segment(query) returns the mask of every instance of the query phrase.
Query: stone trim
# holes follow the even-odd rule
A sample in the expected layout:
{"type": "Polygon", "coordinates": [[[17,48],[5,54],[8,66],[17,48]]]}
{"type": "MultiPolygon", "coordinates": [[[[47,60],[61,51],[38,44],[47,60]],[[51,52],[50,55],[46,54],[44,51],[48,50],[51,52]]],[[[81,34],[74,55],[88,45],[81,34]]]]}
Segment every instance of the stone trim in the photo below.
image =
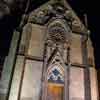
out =
{"type": "Polygon", "coordinates": [[[4,86],[5,90],[4,90],[6,94],[6,99],[8,100],[9,95],[10,91],[10,90],[12,79],[13,72],[16,59],[16,52],[18,48],[19,39],[20,35],[20,32],[16,31],[15,31],[13,35],[10,47],[9,53],[4,63],[3,72],[2,70],[1,84],[3,88],[4,86]]]}
{"type": "Polygon", "coordinates": [[[85,91],[84,96],[85,100],[91,100],[91,90],[90,83],[91,85],[90,80],[90,73],[88,65],[88,58],[87,45],[87,41],[88,37],[84,36],[82,36],[81,41],[82,52],[83,64],[87,65],[86,66],[86,68],[84,70],[84,89],[85,91]]]}

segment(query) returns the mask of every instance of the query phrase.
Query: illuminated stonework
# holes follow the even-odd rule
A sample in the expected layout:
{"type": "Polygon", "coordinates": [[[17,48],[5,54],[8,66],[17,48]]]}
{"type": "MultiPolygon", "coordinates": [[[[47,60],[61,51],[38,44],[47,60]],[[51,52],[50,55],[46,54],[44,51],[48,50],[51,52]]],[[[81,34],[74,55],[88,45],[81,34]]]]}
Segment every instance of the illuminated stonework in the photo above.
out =
{"type": "Polygon", "coordinates": [[[55,18],[51,21],[53,22],[50,22],[48,26],[48,31],[47,29],[49,36],[50,34],[50,39],[55,42],[59,42],[62,43],[66,42],[67,39],[70,39],[68,38],[70,34],[69,35],[70,32],[69,27],[66,26],[68,26],[66,21],[63,19],[57,19],[55,18]]]}
{"type": "MultiPolygon", "coordinates": [[[[99,100],[98,98],[97,83],[95,66],[94,62],[93,47],[92,47],[89,35],[89,31],[88,30],[82,23],[71,8],[67,2],[68,1],[62,0],[49,0],[49,1],[36,9],[29,13],[27,23],[25,19],[22,20],[23,25],[19,29],[14,32],[13,37],[11,44],[11,48],[9,50],[9,54],[6,59],[4,64],[2,76],[0,84],[0,100],[99,100]]],[[[26,18],[24,14],[22,18],[26,18]]]]}

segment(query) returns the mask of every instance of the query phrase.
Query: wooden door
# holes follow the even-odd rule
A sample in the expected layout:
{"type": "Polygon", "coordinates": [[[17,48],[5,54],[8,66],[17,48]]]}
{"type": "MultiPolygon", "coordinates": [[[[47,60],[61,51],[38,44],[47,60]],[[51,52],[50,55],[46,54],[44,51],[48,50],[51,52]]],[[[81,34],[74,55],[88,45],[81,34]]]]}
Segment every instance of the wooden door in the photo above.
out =
{"type": "Polygon", "coordinates": [[[48,86],[47,90],[48,88],[47,93],[47,100],[63,100],[63,89],[64,91],[63,86],[62,84],[56,84],[50,83],[49,82],[48,86]]]}

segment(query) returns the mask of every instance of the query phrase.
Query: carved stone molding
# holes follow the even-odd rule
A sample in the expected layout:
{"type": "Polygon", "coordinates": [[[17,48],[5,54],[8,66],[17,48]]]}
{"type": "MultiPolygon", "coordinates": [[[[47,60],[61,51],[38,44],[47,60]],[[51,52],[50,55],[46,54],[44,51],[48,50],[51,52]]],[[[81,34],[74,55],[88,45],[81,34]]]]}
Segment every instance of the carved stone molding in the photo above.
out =
{"type": "Polygon", "coordinates": [[[88,34],[88,30],[87,29],[80,20],[75,13],[71,8],[67,2],[64,1],[66,0],[60,0],[62,1],[58,0],[50,0],[50,1],[46,3],[30,13],[29,16],[28,22],[35,23],[33,24],[46,25],[52,18],[56,17],[65,19],[68,23],[72,30],[72,32],[80,33],[81,35],[81,33],[86,34],[88,34]]]}
{"type": "Polygon", "coordinates": [[[42,8],[38,10],[34,11],[34,13],[30,16],[29,21],[30,22],[31,22],[44,25],[45,24],[49,21],[49,19],[53,18],[51,17],[61,16],[59,17],[64,16],[64,14],[66,10],[66,9],[62,4],[58,3],[54,3],[52,4],[48,4],[46,8],[45,6],[42,10],[42,8]]]}
{"type": "Polygon", "coordinates": [[[67,20],[65,20],[61,18],[54,18],[53,20],[52,18],[47,27],[47,30],[48,38],[53,41],[53,43],[59,44],[66,43],[70,41],[70,35],[71,31],[66,21],[67,20]]]}

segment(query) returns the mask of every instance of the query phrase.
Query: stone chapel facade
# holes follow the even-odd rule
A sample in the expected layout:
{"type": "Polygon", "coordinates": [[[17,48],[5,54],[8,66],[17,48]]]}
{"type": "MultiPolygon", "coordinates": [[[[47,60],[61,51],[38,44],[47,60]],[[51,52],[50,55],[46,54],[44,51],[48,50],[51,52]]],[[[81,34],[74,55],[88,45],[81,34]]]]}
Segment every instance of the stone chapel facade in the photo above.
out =
{"type": "Polygon", "coordinates": [[[22,31],[16,30],[13,35],[11,46],[9,52],[9,54],[5,61],[0,86],[0,100],[99,100],[98,97],[97,79],[94,61],[93,49],[91,41],[89,35],[89,30],[84,26],[75,13],[69,5],[66,0],[51,0],[49,1],[33,11],[28,15],[28,19],[25,25],[23,26],[22,31]]]}

